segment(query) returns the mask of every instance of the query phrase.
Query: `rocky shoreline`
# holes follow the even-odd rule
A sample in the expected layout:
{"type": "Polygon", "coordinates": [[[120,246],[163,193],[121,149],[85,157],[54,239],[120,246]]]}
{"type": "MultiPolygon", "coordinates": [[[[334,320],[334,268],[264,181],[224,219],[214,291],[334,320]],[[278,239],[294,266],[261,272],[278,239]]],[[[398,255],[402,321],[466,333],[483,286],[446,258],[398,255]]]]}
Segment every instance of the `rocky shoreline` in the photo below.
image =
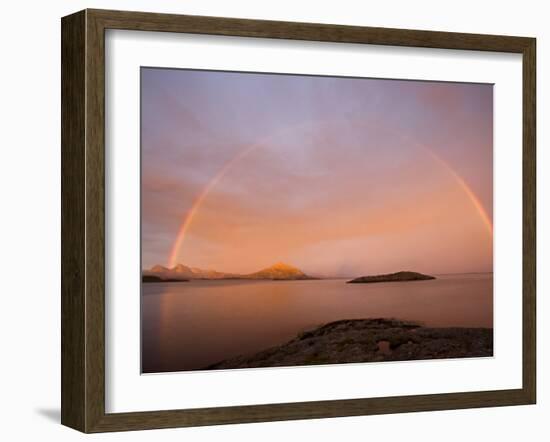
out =
{"type": "Polygon", "coordinates": [[[174,282],[189,282],[189,279],[164,279],[157,276],[151,275],[143,275],[142,278],[142,282],[145,283],[155,283],[174,282]]]}
{"type": "Polygon", "coordinates": [[[287,366],[393,361],[480,357],[489,357],[493,355],[493,328],[438,328],[424,327],[417,323],[383,318],[375,319],[359,319],[335,321],[304,332],[282,345],[270,348],[251,355],[238,356],[210,365],[204,369],[226,369],[287,366]]]}

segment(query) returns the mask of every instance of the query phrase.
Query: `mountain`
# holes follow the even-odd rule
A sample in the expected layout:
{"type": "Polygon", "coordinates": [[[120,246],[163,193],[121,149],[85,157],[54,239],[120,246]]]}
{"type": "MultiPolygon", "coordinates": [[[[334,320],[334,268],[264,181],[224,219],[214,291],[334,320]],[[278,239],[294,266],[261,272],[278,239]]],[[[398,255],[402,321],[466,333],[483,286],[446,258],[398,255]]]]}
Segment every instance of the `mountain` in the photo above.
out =
{"type": "Polygon", "coordinates": [[[307,275],[303,272],[297,268],[287,264],[279,262],[267,268],[261,270],[257,272],[246,275],[246,278],[251,279],[259,279],[282,280],[297,280],[316,279],[307,275]]]}
{"type": "Polygon", "coordinates": [[[172,268],[168,268],[160,265],[155,265],[149,270],[143,270],[143,276],[155,276],[164,279],[178,280],[201,279],[206,279],[210,280],[217,279],[230,279],[239,276],[228,273],[217,272],[217,271],[207,269],[207,270],[186,266],[182,264],[178,264],[172,268]]]}
{"type": "Polygon", "coordinates": [[[367,283],[390,282],[410,281],[427,280],[437,279],[432,276],[410,271],[402,271],[394,273],[378,275],[364,276],[353,279],[346,282],[351,283],[367,283]]]}
{"type": "Polygon", "coordinates": [[[198,268],[193,267],[189,267],[182,264],[177,264],[171,271],[178,276],[187,278],[192,279],[224,279],[229,278],[233,276],[232,274],[219,272],[213,270],[207,269],[206,270],[198,268]]]}
{"type": "Polygon", "coordinates": [[[207,270],[193,267],[189,267],[182,264],[178,264],[172,268],[168,268],[160,265],[154,265],[151,269],[143,271],[143,277],[154,277],[166,280],[179,280],[183,281],[192,279],[197,280],[243,279],[272,280],[299,280],[318,279],[309,276],[297,268],[290,265],[279,262],[269,267],[253,273],[247,274],[226,273],[208,269],[207,270]]]}

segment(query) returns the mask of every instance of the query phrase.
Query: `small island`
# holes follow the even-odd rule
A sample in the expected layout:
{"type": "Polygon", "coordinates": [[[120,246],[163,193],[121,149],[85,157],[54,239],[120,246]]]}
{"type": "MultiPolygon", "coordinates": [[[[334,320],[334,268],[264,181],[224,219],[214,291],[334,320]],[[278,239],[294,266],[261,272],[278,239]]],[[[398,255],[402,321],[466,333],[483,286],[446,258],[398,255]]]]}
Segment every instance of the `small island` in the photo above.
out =
{"type": "Polygon", "coordinates": [[[419,281],[422,280],[430,280],[437,279],[433,276],[427,275],[415,272],[409,271],[400,271],[400,272],[378,275],[364,276],[353,279],[346,283],[368,283],[391,282],[419,281]]]}

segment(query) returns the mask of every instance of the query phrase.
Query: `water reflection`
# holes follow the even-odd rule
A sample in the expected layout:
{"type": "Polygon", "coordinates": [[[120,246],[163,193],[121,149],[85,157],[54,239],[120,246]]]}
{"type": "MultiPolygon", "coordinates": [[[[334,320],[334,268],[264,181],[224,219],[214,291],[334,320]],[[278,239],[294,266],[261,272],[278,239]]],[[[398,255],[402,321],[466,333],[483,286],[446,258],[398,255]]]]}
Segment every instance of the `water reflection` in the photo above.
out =
{"type": "Polygon", "coordinates": [[[305,329],[331,321],[347,318],[389,317],[418,321],[430,326],[493,327],[493,287],[492,274],[472,274],[468,275],[447,275],[431,281],[406,282],[371,284],[345,284],[344,280],[282,281],[196,281],[185,283],[144,284],[142,300],[142,371],[147,372],[175,371],[197,369],[229,357],[255,352],[286,341],[305,329]]]}

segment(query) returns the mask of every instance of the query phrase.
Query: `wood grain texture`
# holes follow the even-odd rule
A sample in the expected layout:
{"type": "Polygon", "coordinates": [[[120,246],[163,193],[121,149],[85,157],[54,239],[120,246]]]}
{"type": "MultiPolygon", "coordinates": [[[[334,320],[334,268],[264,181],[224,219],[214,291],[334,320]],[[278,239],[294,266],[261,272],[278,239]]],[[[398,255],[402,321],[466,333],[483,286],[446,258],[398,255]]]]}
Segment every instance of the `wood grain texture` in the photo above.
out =
{"type": "Polygon", "coordinates": [[[101,21],[106,29],[121,29],[166,32],[182,32],[187,33],[283,39],[385,45],[486,51],[515,52],[521,53],[530,39],[524,37],[488,35],[399,29],[292,22],[181,15],[101,10],[88,10],[94,19],[101,21]]]}
{"type": "Polygon", "coordinates": [[[84,192],[85,166],[84,154],[85,150],[85,64],[83,48],[85,39],[85,12],[79,12],[63,19],[62,34],[62,65],[61,69],[62,81],[62,126],[61,137],[62,145],[61,168],[61,213],[62,253],[61,272],[62,281],[61,314],[62,326],[61,341],[62,359],[61,363],[62,385],[61,423],[77,429],[83,429],[85,425],[85,358],[86,350],[84,337],[85,331],[85,196],[84,192]]]}
{"type": "Polygon", "coordinates": [[[309,419],[411,412],[519,405],[531,403],[522,389],[478,392],[442,394],[343,400],[290,403],[197,409],[107,414],[91,432],[120,431],[197,426],[303,419],[309,419]]]}
{"type": "Polygon", "coordinates": [[[62,22],[62,368],[62,423],[84,432],[114,431],[344,416],[528,404],[534,403],[536,398],[535,307],[536,260],[535,253],[536,229],[535,86],[535,40],[531,38],[344,26],[114,11],[86,10],[64,18],[62,22]],[[294,403],[112,414],[105,414],[105,103],[105,61],[104,34],[106,29],[119,29],[303,40],[522,53],[523,60],[523,388],[508,390],[294,403]]]}
{"type": "Polygon", "coordinates": [[[86,335],[86,431],[91,431],[105,415],[105,208],[105,73],[104,28],[101,22],[90,18],[90,13],[86,10],[86,41],[85,50],[87,67],[86,72],[86,102],[87,106],[86,121],[86,218],[86,318],[87,324],[86,335]]]}
{"type": "Polygon", "coordinates": [[[523,388],[529,396],[531,403],[536,403],[536,39],[530,39],[523,52],[523,388]]]}

